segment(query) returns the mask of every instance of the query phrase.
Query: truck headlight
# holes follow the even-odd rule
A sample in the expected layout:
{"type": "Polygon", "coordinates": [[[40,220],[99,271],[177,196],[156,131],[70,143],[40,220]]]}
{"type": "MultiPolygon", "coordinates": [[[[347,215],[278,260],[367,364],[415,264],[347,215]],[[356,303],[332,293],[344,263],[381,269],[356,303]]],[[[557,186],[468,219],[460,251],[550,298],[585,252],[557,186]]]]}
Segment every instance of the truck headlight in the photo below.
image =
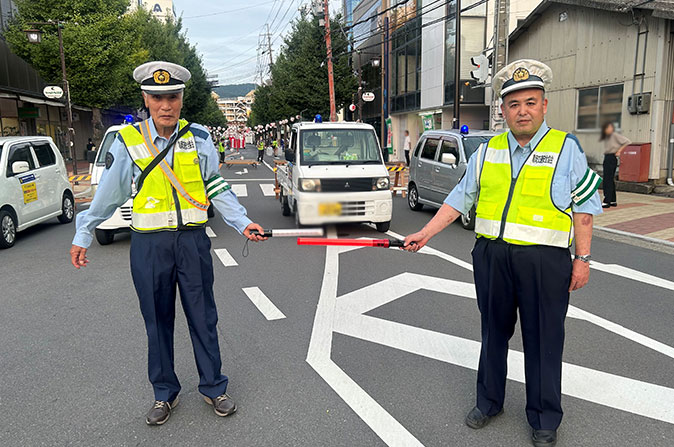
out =
{"type": "Polygon", "coordinates": [[[390,185],[390,181],[389,177],[382,177],[377,179],[375,185],[376,185],[376,189],[380,190],[384,190],[388,189],[390,185]]]}
{"type": "Polygon", "coordinates": [[[318,192],[321,190],[321,186],[320,179],[300,179],[299,184],[300,182],[300,188],[302,191],[311,192],[318,192]]]}

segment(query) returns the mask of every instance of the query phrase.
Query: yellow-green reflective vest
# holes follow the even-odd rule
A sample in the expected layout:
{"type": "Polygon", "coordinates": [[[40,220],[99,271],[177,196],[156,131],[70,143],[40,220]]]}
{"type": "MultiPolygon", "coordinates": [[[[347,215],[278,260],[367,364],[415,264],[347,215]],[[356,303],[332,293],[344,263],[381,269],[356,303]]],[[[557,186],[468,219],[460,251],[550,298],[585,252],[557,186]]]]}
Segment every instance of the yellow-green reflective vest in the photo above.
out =
{"type": "Polygon", "coordinates": [[[516,177],[513,179],[511,157],[506,133],[491,138],[484,153],[478,152],[478,168],[480,164],[480,157],[484,157],[479,178],[479,191],[476,215],[475,231],[479,236],[491,239],[500,238],[509,243],[521,245],[544,245],[567,248],[571,245],[573,234],[573,222],[570,202],[567,209],[558,209],[552,199],[551,193],[553,177],[566,136],[566,132],[550,129],[532,152],[516,177]]]}
{"type": "MultiPolygon", "coordinates": [[[[141,232],[150,232],[166,230],[174,230],[184,226],[203,226],[208,220],[207,212],[208,202],[200,168],[199,159],[193,134],[188,130],[176,143],[173,148],[173,167],[171,168],[165,159],[148,174],[133,200],[132,229],[141,232]]],[[[156,147],[150,135],[149,121],[139,123],[140,131],[131,125],[124,127],[119,132],[134,163],[143,171],[160,151],[156,147]]],[[[186,125],[188,121],[180,120],[180,130],[186,125]]]]}

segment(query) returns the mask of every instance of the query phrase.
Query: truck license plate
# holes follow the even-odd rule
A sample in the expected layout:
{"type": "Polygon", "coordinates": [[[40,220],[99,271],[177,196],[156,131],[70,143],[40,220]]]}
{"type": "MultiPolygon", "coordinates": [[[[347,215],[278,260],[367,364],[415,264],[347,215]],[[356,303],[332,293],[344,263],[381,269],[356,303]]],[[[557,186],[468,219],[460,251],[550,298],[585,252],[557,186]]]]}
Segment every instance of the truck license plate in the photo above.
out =
{"type": "Polygon", "coordinates": [[[342,207],[341,203],[323,203],[319,204],[318,211],[319,215],[324,216],[334,216],[341,215],[342,211],[342,207]]]}

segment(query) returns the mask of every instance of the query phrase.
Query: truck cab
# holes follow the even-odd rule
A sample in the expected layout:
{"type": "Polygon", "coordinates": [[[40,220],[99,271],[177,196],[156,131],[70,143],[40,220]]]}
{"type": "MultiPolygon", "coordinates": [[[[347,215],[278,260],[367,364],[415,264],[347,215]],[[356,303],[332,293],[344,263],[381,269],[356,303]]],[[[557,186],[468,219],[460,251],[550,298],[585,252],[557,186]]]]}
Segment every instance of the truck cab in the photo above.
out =
{"type": "Polygon", "coordinates": [[[280,166],[276,176],[279,180],[281,205],[284,216],[294,212],[297,225],[316,225],[346,222],[370,222],[375,224],[378,231],[388,232],[392,215],[392,197],[388,172],[383,160],[380,144],[373,127],[367,124],[350,122],[330,123],[303,123],[293,125],[289,145],[284,152],[288,165],[280,166]]]}

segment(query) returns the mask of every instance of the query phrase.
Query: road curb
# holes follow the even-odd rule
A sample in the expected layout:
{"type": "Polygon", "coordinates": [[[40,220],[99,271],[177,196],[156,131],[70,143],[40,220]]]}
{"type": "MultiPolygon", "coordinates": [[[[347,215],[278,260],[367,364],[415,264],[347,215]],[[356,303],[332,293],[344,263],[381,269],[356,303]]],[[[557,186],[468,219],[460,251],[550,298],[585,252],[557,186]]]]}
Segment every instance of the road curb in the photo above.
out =
{"type": "Polygon", "coordinates": [[[674,248],[674,242],[669,241],[650,237],[633,233],[623,231],[615,229],[599,226],[595,226],[594,229],[604,232],[619,235],[625,237],[637,239],[648,242],[660,245],[664,245],[669,247],[674,248]]]}

